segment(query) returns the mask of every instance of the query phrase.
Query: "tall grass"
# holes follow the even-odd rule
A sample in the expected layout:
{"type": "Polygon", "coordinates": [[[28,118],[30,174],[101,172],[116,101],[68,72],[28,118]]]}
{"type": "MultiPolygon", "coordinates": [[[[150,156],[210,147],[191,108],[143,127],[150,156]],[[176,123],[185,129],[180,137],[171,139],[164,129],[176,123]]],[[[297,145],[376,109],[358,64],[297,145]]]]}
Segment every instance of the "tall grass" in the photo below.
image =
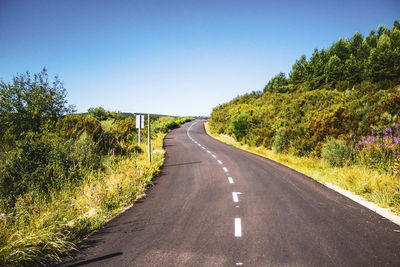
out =
{"type": "MultiPolygon", "coordinates": [[[[126,138],[130,143],[133,136],[129,135],[119,141],[117,149],[111,151],[98,157],[101,162],[101,167],[80,169],[90,155],[95,158],[96,152],[79,146],[80,138],[87,138],[84,133],[76,136],[78,141],[73,144],[66,144],[68,153],[61,156],[71,158],[68,162],[68,169],[71,179],[65,181],[61,186],[47,187],[48,191],[40,190],[32,190],[22,194],[12,201],[12,207],[0,212],[0,266],[33,265],[44,265],[59,261],[60,253],[67,253],[76,248],[76,243],[94,230],[98,229],[108,221],[145,195],[145,189],[150,184],[153,177],[157,175],[164,159],[163,138],[170,128],[154,131],[152,135],[152,163],[148,164],[147,139],[143,140],[141,147],[129,145],[124,144],[126,138]],[[79,179],[73,179],[74,172],[79,175],[79,179]]],[[[109,132],[122,135],[129,131],[132,123],[113,121],[102,122],[104,128],[109,132]],[[126,130],[116,133],[115,126],[126,130]]],[[[172,120],[178,126],[189,119],[168,118],[162,120],[161,125],[172,125],[172,120]]],[[[1,202],[6,203],[7,199],[2,198],[1,202]]],[[[5,191],[2,196],[7,196],[5,191]]],[[[105,138],[99,141],[104,142],[105,138]]]]}
{"type": "Polygon", "coordinates": [[[390,208],[395,214],[400,214],[400,176],[389,172],[383,172],[378,169],[372,169],[367,166],[357,164],[343,167],[333,166],[325,160],[312,157],[300,157],[288,154],[282,154],[276,153],[263,147],[251,147],[237,142],[231,137],[227,135],[215,134],[211,132],[208,123],[206,123],[206,130],[209,135],[223,142],[236,147],[262,156],[268,158],[285,165],[310,177],[322,183],[330,183],[362,196],[367,200],[375,203],[384,208],[390,208]]]}
{"type": "Polygon", "coordinates": [[[154,176],[158,173],[163,161],[162,141],[165,134],[157,134],[151,145],[157,152],[152,155],[152,165],[148,163],[147,153],[140,153],[135,156],[115,156],[111,155],[106,158],[104,163],[105,169],[91,172],[78,184],[71,184],[60,189],[52,191],[44,202],[37,201],[40,196],[32,194],[25,195],[17,201],[13,214],[2,214],[0,221],[0,265],[46,264],[50,261],[58,261],[60,253],[67,252],[75,248],[75,243],[119,213],[137,199],[142,197],[146,187],[154,176]]]}

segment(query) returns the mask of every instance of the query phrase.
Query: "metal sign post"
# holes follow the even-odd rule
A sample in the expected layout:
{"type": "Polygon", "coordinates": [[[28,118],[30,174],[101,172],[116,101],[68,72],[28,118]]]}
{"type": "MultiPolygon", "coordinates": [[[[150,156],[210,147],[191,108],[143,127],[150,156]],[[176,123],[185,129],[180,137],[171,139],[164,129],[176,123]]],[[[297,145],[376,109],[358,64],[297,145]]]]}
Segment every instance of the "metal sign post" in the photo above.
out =
{"type": "Polygon", "coordinates": [[[136,128],[138,128],[138,145],[140,148],[140,129],[143,128],[144,128],[144,115],[136,115],[136,128]]]}
{"type": "Polygon", "coordinates": [[[148,150],[149,164],[151,164],[151,134],[150,119],[150,114],[148,114],[148,150]]]}

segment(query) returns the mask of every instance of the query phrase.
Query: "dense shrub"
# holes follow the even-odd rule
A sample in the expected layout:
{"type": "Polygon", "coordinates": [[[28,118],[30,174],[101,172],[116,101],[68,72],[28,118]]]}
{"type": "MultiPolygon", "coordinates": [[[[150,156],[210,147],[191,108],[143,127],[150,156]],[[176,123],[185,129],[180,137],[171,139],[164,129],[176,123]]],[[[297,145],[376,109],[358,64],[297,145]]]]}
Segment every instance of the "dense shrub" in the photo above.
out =
{"type": "Polygon", "coordinates": [[[236,140],[240,141],[246,136],[248,129],[248,121],[249,115],[246,113],[240,113],[231,123],[231,131],[234,136],[236,139],[236,140]]]}
{"type": "Polygon", "coordinates": [[[165,133],[169,132],[169,131],[177,128],[181,126],[180,125],[184,123],[193,120],[190,118],[185,118],[167,117],[160,117],[157,122],[153,122],[152,127],[154,132],[160,132],[165,133]]]}
{"type": "Polygon", "coordinates": [[[276,132],[275,136],[274,137],[274,142],[272,148],[273,151],[277,153],[281,153],[284,152],[287,146],[287,143],[286,130],[284,127],[280,127],[276,132]]]}
{"type": "Polygon", "coordinates": [[[329,162],[332,166],[337,167],[341,167],[349,163],[351,159],[350,156],[350,150],[348,146],[344,140],[332,139],[330,139],[323,147],[321,153],[322,158],[329,162]]]}

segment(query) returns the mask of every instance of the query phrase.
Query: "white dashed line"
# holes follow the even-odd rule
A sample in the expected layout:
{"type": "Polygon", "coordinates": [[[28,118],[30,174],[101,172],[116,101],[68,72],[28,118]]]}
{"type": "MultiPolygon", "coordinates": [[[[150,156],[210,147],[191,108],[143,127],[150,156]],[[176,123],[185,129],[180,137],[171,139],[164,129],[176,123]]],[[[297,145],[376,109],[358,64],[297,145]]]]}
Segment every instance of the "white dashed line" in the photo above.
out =
{"type": "Polygon", "coordinates": [[[215,158],[216,158],[216,155],[213,154],[212,157],[215,158]]]}
{"type": "Polygon", "coordinates": [[[238,195],[243,194],[240,192],[232,192],[233,203],[234,202],[239,202],[238,195]]]}
{"type": "Polygon", "coordinates": [[[217,160],[218,163],[222,165],[223,163],[219,160],[217,160]]]}
{"type": "Polygon", "coordinates": [[[234,233],[235,237],[241,237],[242,235],[241,219],[239,218],[235,218],[234,221],[235,228],[234,233]]]}
{"type": "Polygon", "coordinates": [[[225,167],[223,167],[223,170],[226,172],[228,172],[228,169],[225,167]]]}
{"type": "Polygon", "coordinates": [[[243,265],[243,263],[241,262],[237,262],[236,265],[243,265]]]}
{"type": "Polygon", "coordinates": [[[211,154],[211,151],[207,150],[207,153],[211,154]]]}
{"type": "Polygon", "coordinates": [[[206,148],[204,147],[201,148],[204,150],[206,150],[206,148]]]}
{"type": "Polygon", "coordinates": [[[232,177],[228,177],[228,180],[230,184],[234,184],[233,178],[232,177]]]}
{"type": "Polygon", "coordinates": [[[201,144],[198,144],[199,147],[201,147],[201,144]]]}

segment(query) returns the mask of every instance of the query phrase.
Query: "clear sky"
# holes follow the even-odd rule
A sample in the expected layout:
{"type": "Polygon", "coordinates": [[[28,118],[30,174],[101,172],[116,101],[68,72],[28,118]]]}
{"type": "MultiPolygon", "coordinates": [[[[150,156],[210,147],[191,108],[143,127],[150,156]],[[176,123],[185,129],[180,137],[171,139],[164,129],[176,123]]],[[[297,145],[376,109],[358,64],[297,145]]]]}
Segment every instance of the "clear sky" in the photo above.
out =
{"type": "Polygon", "coordinates": [[[59,75],[68,92],[68,103],[76,105],[78,112],[86,112],[88,108],[101,106],[110,111],[137,112],[177,115],[210,115],[212,108],[247,92],[262,90],[270,78],[281,72],[288,73],[296,59],[303,54],[309,57],[315,48],[327,48],[341,37],[351,37],[357,30],[364,36],[381,24],[391,28],[394,20],[400,18],[400,0],[305,0],[301,1],[287,0],[141,0],[92,0],[0,0],[0,80],[8,82],[18,73],[30,72],[35,73],[46,67],[51,76],[59,75]]]}

